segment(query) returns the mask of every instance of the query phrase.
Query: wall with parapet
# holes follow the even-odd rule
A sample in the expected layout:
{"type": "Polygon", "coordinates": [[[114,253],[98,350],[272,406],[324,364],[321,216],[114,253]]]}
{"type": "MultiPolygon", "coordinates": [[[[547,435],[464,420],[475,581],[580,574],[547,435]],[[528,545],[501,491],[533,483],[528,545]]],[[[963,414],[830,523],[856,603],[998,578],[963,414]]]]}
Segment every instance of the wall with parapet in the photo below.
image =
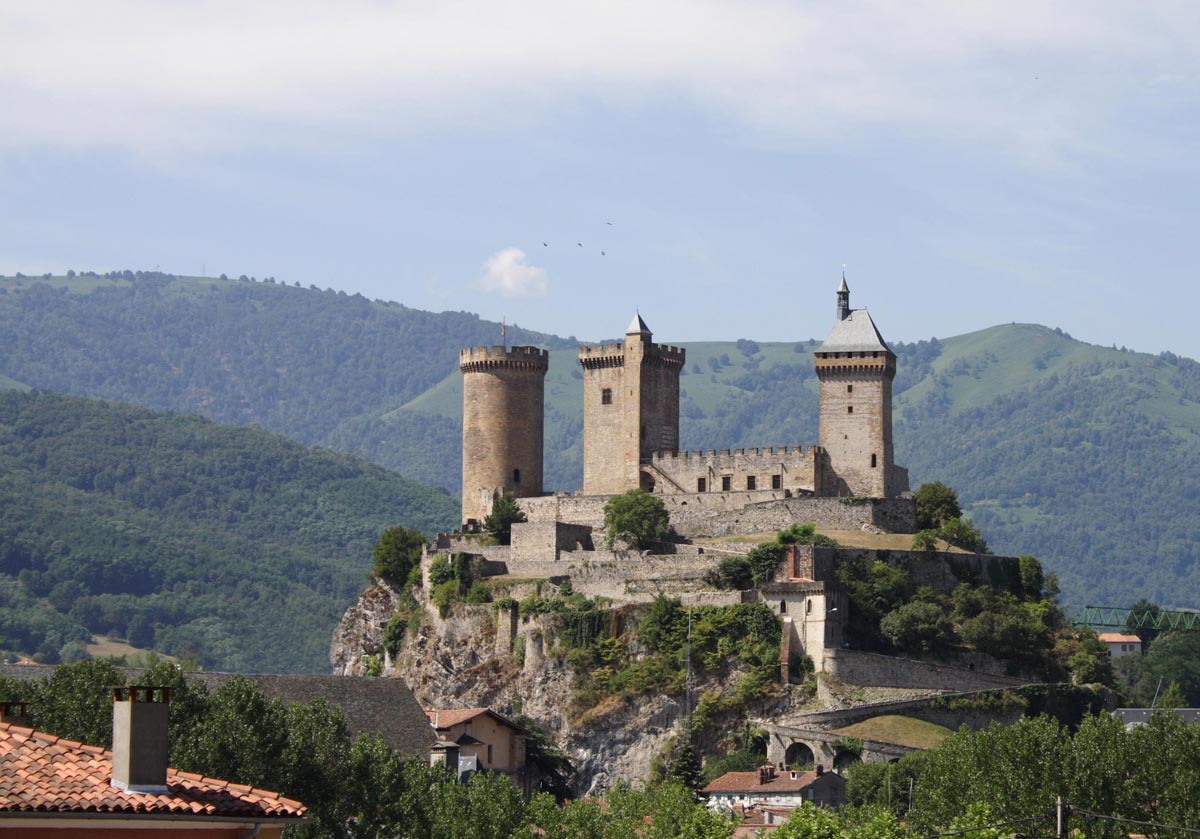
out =
{"type": "Polygon", "coordinates": [[[810,493],[818,492],[817,479],[820,450],[816,447],[783,446],[779,447],[696,451],[657,451],[652,453],[649,469],[656,479],[655,492],[663,495],[765,490],[786,490],[810,493]]]}
{"type": "MultiPolygon", "coordinates": [[[[692,494],[657,495],[666,505],[676,532],[685,537],[736,535],[777,531],[796,523],[813,523],[824,529],[855,530],[870,526],[892,532],[911,533],[915,531],[915,505],[912,498],[871,499],[804,496],[797,497],[784,490],[776,491],[767,490],[692,494]]],[[[604,506],[612,496],[553,495],[517,500],[530,521],[562,521],[587,525],[599,530],[603,526],[604,506]]]]}

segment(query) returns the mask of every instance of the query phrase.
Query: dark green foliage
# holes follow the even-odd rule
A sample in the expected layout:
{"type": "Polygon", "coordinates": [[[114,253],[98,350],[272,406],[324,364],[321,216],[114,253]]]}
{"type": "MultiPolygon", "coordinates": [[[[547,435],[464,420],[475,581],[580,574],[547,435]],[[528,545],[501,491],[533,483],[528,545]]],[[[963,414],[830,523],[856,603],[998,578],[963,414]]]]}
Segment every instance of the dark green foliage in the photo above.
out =
{"type": "Polygon", "coordinates": [[[752,549],[747,556],[751,582],[753,586],[760,586],[773,580],[786,551],[786,546],[777,542],[761,544],[752,549]]]}
{"type": "Polygon", "coordinates": [[[152,643],[156,649],[225,670],[325,671],[331,629],[358,592],[369,554],[379,532],[399,520],[431,531],[456,519],[454,500],[346,455],[308,448],[253,428],[223,427],[197,417],[153,413],[141,408],[37,392],[0,392],[0,648],[29,653],[51,663],[94,633],[152,643]]]}
{"type": "Polygon", "coordinates": [[[387,528],[381,535],[373,551],[374,567],[374,574],[394,584],[404,584],[413,568],[418,565],[426,542],[425,538],[419,531],[401,526],[387,528]]]}
{"type": "Polygon", "coordinates": [[[721,559],[717,569],[711,569],[704,574],[703,581],[714,588],[744,590],[750,589],[753,585],[752,567],[748,558],[740,556],[729,556],[721,559]]]}
{"type": "Polygon", "coordinates": [[[954,628],[941,604],[928,601],[910,601],[884,615],[880,622],[880,629],[884,637],[898,649],[909,652],[928,653],[941,649],[952,643],[954,636],[954,628]]]}
{"type": "Polygon", "coordinates": [[[919,530],[928,529],[936,530],[952,519],[961,519],[962,513],[957,494],[953,489],[938,480],[921,484],[914,496],[916,508],[917,526],[919,530]]]}
{"type": "Polygon", "coordinates": [[[399,655],[408,627],[408,619],[406,615],[398,613],[390,619],[384,630],[383,637],[383,645],[389,656],[394,659],[399,655]]]}
{"type": "Polygon", "coordinates": [[[677,736],[667,744],[660,763],[652,769],[652,781],[658,783],[674,780],[685,788],[694,792],[704,784],[699,757],[689,738],[685,736],[677,736]]]}
{"type": "Polygon", "coordinates": [[[804,524],[797,523],[784,530],[778,532],[775,542],[782,545],[811,545],[829,547],[839,547],[839,543],[833,539],[818,533],[814,524],[810,523],[804,524]]]}
{"type": "Polygon", "coordinates": [[[939,548],[938,539],[938,531],[933,529],[925,529],[917,532],[913,538],[912,549],[920,551],[934,551],[939,548]]]}
{"type": "Polygon", "coordinates": [[[896,763],[886,762],[862,762],[853,764],[847,773],[846,796],[848,804],[860,807],[872,805],[886,808],[897,816],[903,816],[909,810],[909,793],[910,783],[915,784],[927,759],[928,752],[914,752],[901,757],[896,763]]]}
{"type": "Polygon", "coordinates": [[[617,540],[625,541],[636,547],[645,547],[654,542],[666,539],[669,533],[669,515],[662,500],[640,489],[635,489],[609,499],[604,508],[604,525],[608,542],[610,546],[617,540]]]}
{"type": "Polygon", "coordinates": [[[979,530],[971,521],[957,518],[953,518],[945,521],[937,532],[939,537],[950,544],[966,550],[978,553],[988,553],[988,546],[979,530]]]}
{"type": "Polygon", "coordinates": [[[518,506],[513,493],[504,493],[494,500],[491,512],[485,517],[483,524],[484,529],[495,538],[499,545],[510,545],[512,524],[526,522],[526,515],[518,506]]]}
{"type": "Polygon", "coordinates": [[[1127,701],[1138,707],[1150,707],[1155,695],[1172,683],[1176,683],[1187,701],[1187,707],[1200,707],[1200,632],[1177,631],[1163,633],[1151,642],[1143,656],[1129,656],[1118,659],[1115,665],[1119,673],[1119,683],[1127,701]]]}

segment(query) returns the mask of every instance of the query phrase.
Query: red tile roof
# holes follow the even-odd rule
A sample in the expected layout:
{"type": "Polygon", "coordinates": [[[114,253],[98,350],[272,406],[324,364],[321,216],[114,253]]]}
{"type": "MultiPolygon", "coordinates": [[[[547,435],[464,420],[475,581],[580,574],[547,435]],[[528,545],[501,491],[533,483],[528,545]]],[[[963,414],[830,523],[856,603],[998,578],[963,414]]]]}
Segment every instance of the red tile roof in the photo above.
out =
{"type": "Polygon", "coordinates": [[[431,723],[436,729],[446,729],[489,712],[488,708],[473,708],[471,709],[443,710],[426,710],[425,712],[431,723]]]}
{"type": "Polygon", "coordinates": [[[476,718],[483,715],[489,715],[504,725],[509,727],[519,734],[527,734],[528,730],[488,708],[482,708],[443,710],[437,709],[424,711],[431,725],[440,732],[456,725],[476,718]]]}
{"type": "Polygon", "coordinates": [[[167,793],[127,793],[111,787],[112,755],[110,751],[10,724],[0,722],[0,816],[26,812],[95,813],[213,817],[238,817],[294,820],[304,815],[306,808],[299,802],[285,798],[278,794],[199,775],[167,769],[167,793]]]}
{"type": "Polygon", "coordinates": [[[1098,638],[1102,641],[1108,643],[1131,643],[1140,644],[1141,640],[1137,635],[1125,634],[1114,632],[1103,632],[1098,634],[1098,638]]]}
{"type": "Polygon", "coordinates": [[[802,791],[815,781],[819,776],[816,771],[794,772],[783,770],[764,783],[759,783],[759,772],[730,772],[715,779],[701,790],[706,793],[738,793],[747,792],[790,793],[802,791]]]}

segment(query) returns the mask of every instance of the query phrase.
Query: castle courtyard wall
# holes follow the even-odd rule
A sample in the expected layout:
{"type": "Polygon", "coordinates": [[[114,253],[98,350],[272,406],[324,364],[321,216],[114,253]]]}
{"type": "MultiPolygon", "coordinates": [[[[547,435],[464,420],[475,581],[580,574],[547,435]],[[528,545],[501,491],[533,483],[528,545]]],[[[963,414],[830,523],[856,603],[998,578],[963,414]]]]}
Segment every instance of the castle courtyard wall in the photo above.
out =
{"type": "Polygon", "coordinates": [[[692,451],[657,451],[652,453],[649,466],[652,474],[659,478],[654,489],[659,494],[695,494],[740,491],[788,490],[792,492],[819,493],[817,483],[819,448],[811,446],[783,446],[779,447],[692,451]],[[723,489],[727,481],[729,490],[723,489]]]}

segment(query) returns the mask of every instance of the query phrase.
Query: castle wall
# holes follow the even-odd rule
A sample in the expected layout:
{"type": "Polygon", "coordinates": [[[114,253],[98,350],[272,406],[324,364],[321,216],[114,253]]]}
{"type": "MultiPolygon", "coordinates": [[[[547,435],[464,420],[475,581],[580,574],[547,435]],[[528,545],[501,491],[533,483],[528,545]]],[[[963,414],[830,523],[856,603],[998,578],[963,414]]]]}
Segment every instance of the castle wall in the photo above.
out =
{"type": "Polygon", "coordinates": [[[463,460],[462,521],[481,521],[491,510],[491,498],[495,492],[511,492],[518,497],[539,496],[543,488],[544,380],[548,367],[548,352],[531,346],[497,347],[466,348],[460,352],[460,368],[463,373],[463,460]]]}
{"type": "Polygon", "coordinates": [[[664,450],[651,453],[650,469],[657,479],[655,492],[663,494],[721,493],[727,481],[730,491],[789,491],[812,493],[816,491],[819,453],[817,447],[785,446],[781,447],[698,451],[682,451],[664,450]]]}
{"type": "Polygon", "coordinates": [[[908,570],[916,587],[928,586],[938,593],[949,594],[962,582],[991,585],[1001,589],[1006,589],[1020,579],[1019,559],[1015,557],[952,552],[845,548],[835,548],[797,545],[793,549],[793,567],[799,577],[808,572],[813,580],[832,580],[834,565],[841,559],[864,557],[872,562],[879,561],[908,570]]]}
{"type": "MultiPolygon", "coordinates": [[[[811,496],[787,497],[787,491],[769,491],[662,495],[657,497],[666,505],[676,532],[685,537],[738,535],[776,531],[797,523],[812,523],[823,529],[855,530],[867,525],[893,532],[910,533],[915,531],[915,505],[911,498],[891,498],[849,499],[811,496]]],[[[554,495],[520,500],[520,504],[530,521],[562,521],[589,525],[597,529],[603,528],[604,506],[611,496],[554,495]]]]}
{"type": "Polygon", "coordinates": [[[911,659],[847,649],[827,649],[824,656],[824,672],[847,684],[859,686],[966,691],[1011,687],[1030,683],[1030,679],[984,672],[980,669],[911,659]]]}
{"type": "Polygon", "coordinates": [[[824,476],[822,494],[872,497],[891,497],[901,491],[894,485],[897,477],[893,472],[892,415],[892,381],[895,371],[895,358],[881,351],[852,353],[819,353],[814,363],[819,380],[819,444],[828,454],[827,471],[824,476]]]}

